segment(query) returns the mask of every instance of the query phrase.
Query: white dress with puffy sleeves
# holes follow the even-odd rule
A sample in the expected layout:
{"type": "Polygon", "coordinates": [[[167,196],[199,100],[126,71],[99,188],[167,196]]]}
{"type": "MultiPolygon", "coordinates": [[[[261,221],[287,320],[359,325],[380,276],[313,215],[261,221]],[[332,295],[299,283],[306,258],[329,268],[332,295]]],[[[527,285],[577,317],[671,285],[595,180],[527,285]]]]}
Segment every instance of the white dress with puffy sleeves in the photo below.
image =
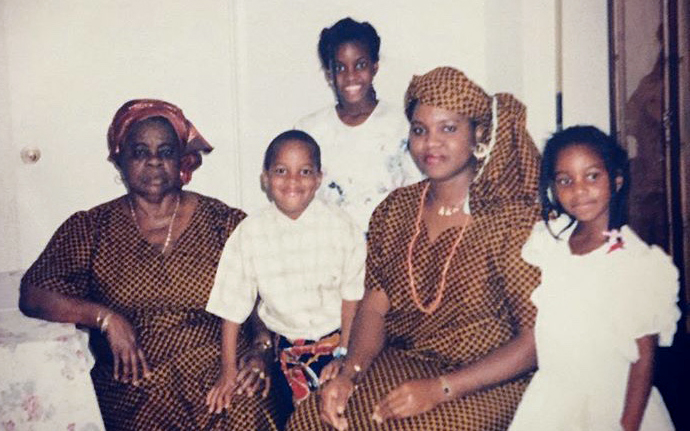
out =
{"type": "MultiPolygon", "coordinates": [[[[580,431],[621,430],[620,422],[625,400],[630,365],[639,359],[636,339],[651,334],[658,334],[660,346],[671,345],[680,313],[676,304],[678,291],[678,272],[671,260],[660,248],[646,245],[628,226],[623,226],[619,234],[622,242],[612,239],[601,247],[585,255],[573,255],[567,242],[574,228],[570,227],[555,240],[543,222],[536,225],[523,250],[523,259],[541,268],[542,274],[541,285],[532,293],[532,299],[538,310],[535,326],[536,345],[539,368],[524,395],[509,431],[538,430],[580,431]]],[[[673,426],[659,391],[653,386],[641,427],[642,431],[658,431],[673,430],[673,426]]],[[[564,216],[550,223],[554,233],[568,224],[564,216]]]]}

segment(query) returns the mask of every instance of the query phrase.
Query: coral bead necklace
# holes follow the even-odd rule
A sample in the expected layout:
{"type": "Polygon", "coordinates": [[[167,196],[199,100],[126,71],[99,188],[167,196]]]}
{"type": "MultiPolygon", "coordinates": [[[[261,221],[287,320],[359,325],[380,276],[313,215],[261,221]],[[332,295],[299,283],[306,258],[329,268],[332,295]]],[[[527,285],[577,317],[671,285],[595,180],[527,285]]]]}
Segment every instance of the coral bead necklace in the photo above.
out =
{"type": "Polygon", "coordinates": [[[464,224],[449,253],[449,255],[443,267],[441,278],[434,300],[427,306],[423,304],[419,296],[414,276],[412,260],[414,246],[421,232],[421,225],[424,206],[430,183],[427,183],[422,193],[421,199],[415,225],[415,231],[409,243],[407,257],[407,267],[412,298],[417,308],[426,314],[432,314],[440,305],[446,287],[447,279],[447,274],[452,260],[470,222],[464,224]]]}

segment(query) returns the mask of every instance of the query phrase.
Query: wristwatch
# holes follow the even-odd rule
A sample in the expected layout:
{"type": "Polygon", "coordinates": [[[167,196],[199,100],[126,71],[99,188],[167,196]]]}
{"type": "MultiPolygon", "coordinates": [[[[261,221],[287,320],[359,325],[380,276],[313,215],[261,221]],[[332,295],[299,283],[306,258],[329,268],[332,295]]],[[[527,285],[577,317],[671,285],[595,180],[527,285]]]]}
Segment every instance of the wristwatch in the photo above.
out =
{"type": "Polygon", "coordinates": [[[348,352],[348,351],[347,347],[341,346],[339,346],[335,348],[333,352],[333,357],[336,358],[341,358],[346,356],[348,352]]]}

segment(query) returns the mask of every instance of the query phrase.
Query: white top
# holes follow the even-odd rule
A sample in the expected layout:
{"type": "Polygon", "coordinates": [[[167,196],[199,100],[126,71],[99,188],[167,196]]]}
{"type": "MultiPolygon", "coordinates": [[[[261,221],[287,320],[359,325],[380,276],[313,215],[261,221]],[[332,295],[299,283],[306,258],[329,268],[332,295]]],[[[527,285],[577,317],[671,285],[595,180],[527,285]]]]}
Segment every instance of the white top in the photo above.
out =
{"type": "MultiPolygon", "coordinates": [[[[535,326],[535,336],[539,369],[523,396],[509,431],[538,430],[583,431],[620,430],[630,365],[638,359],[636,339],[651,334],[659,334],[660,345],[671,345],[680,313],[676,305],[678,288],[678,272],[669,257],[660,248],[647,246],[627,225],[621,229],[622,248],[612,248],[616,241],[612,240],[586,255],[572,255],[568,243],[573,227],[562,233],[559,240],[554,239],[542,222],[535,227],[522,252],[524,260],[541,268],[541,283],[531,297],[538,310],[535,326]]],[[[674,430],[658,390],[653,387],[640,430],[651,431],[674,430]]],[[[565,216],[549,224],[555,233],[568,224],[565,216]]]]}
{"type": "Polygon", "coordinates": [[[227,241],[221,256],[215,280],[206,310],[227,320],[238,323],[244,322],[251,312],[259,294],[258,315],[269,329],[290,339],[318,339],[341,327],[341,300],[360,300],[364,291],[364,265],[366,249],[361,233],[350,217],[340,209],[314,200],[296,220],[289,218],[272,205],[252,214],[242,221],[227,241]]]}
{"type": "Polygon", "coordinates": [[[395,109],[381,100],[365,122],[356,126],[348,126],[339,119],[334,106],[328,106],[299,120],[294,127],[310,134],[321,147],[323,180],[317,195],[320,199],[333,203],[345,209],[353,216],[363,232],[367,230],[369,219],[375,207],[394,189],[420,181],[423,177],[413,161],[407,149],[407,139],[409,126],[402,109],[395,109]]]}

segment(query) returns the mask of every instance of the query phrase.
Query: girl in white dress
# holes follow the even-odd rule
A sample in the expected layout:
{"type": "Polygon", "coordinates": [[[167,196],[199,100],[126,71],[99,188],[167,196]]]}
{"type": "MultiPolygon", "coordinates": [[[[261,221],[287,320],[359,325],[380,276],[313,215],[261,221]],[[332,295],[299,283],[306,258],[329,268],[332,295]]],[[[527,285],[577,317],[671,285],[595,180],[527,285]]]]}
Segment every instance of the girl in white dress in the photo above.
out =
{"type": "Polygon", "coordinates": [[[321,146],[324,169],[323,174],[323,185],[317,193],[319,198],[347,210],[355,219],[362,231],[366,230],[373,209],[395,188],[411,184],[421,180],[423,176],[414,164],[407,148],[408,122],[404,116],[402,107],[397,108],[378,99],[373,83],[379,67],[380,38],[373,26],[367,22],[358,22],[348,17],[340,20],[333,25],[322,30],[318,45],[318,53],[326,78],[334,92],[337,104],[327,106],[299,120],[295,127],[312,135],[321,146]]]}
{"type": "Polygon", "coordinates": [[[657,431],[674,430],[660,393],[652,386],[655,346],[671,344],[680,313],[677,307],[678,273],[670,258],[660,248],[647,246],[625,223],[626,194],[629,182],[628,155],[613,139],[593,126],[575,126],[553,135],[545,146],[540,179],[540,194],[543,206],[543,221],[536,225],[530,238],[523,248],[523,259],[542,269],[541,285],[531,294],[538,311],[535,327],[536,350],[539,368],[523,397],[509,430],[587,431],[610,430],[639,431],[657,431]]]}

